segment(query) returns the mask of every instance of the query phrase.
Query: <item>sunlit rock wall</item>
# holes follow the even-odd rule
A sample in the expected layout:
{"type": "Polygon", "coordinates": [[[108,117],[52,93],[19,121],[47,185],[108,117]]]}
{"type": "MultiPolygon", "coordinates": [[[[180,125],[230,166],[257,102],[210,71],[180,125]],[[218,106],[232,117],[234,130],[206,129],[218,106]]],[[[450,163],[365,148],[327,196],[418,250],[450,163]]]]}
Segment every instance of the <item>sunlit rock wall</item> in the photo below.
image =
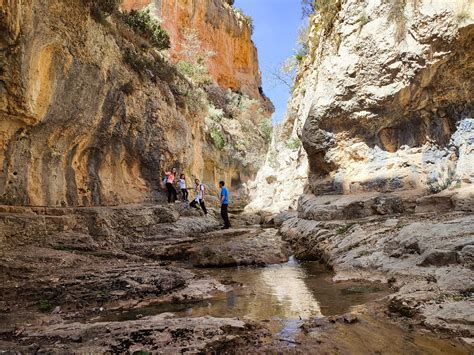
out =
{"type": "Polygon", "coordinates": [[[252,31],[241,14],[234,11],[232,7],[222,0],[125,0],[122,5],[123,10],[148,8],[162,20],[162,25],[170,35],[172,44],[170,53],[174,61],[180,60],[180,54],[182,49],[183,35],[186,29],[195,30],[208,50],[213,52],[214,56],[209,59],[209,69],[211,75],[221,87],[229,88],[240,91],[254,98],[261,99],[261,78],[258,60],[257,50],[251,39],[252,31]]]}
{"type": "MultiPolygon", "coordinates": [[[[140,39],[113,16],[106,19],[93,19],[88,1],[76,0],[65,2],[48,0],[0,1],[0,204],[62,206],[107,205],[153,201],[163,198],[160,184],[164,170],[174,167],[188,174],[188,178],[199,177],[211,188],[221,179],[236,185],[255,174],[258,166],[250,164],[233,149],[218,149],[213,146],[205,127],[208,106],[199,104],[201,93],[171,66],[160,62],[160,56],[152,51],[140,54],[162,66],[154,73],[144,70],[140,74],[125,60],[125,53],[140,46],[140,39]]],[[[262,116],[244,119],[237,113],[233,129],[223,133],[227,146],[233,146],[231,132],[244,137],[264,155],[267,143],[256,128],[262,116]]],[[[235,80],[236,90],[241,86],[257,96],[262,104],[266,100],[260,95],[258,66],[255,56],[249,60],[250,69],[235,68],[236,78],[241,70],[247,74],[246,80],[235,80]]],[[[228,38],[228,32],[221,33],[222,19],[206,10],[207,18],[200,15],[194,19],[194,24],[204,21],[201,27],[216,25],[215,38],[228,38]]],[[[230,28],[234,41],[251,53],[255,54],[248,27],[240,31],[230,28]]],[[[238,51],[221,50],[219,55],[230,63],[238,63],[240,58],[232,58],[238,51]]],[[[221,3],[219,10],[230,16],[234,13],[221,3]]],[[[129,6],[145,6],[147,1],[136,1],[129,6]]],[[[239,23],[236,16],[232,23],[239,23]]]]}
{"type": "MultiPolygon", "coordinates": [[[[472,99],[473,95],[473,5],[467,0],[439,1],[366,0],[361,2],[347,1],[334,1],[336,13],[331,27],[320,26],[321,16],[313,16],[307,54],[300,66],[292,104],[298,107],[294,121],[303,126],[301,130],[294,129],[292,134],[298,134],[307,153],[309,166],[307,191],[318,194],[333,193],[357,193],[367,191],[392,191],[406,189],[426,190],[472,182],[474,171],[472,167],[466,168],[466,162],[473,147],[471,124],[473,115],[472,99]]],[[[275,201],[265,200],[256,189],[253,205],[271,208],[275,201]]],[[[261,182],[266,180],[266,165],[261,171],[261,182]]],[[[280,168],[270,173],[278,177],[280,168]]]]}

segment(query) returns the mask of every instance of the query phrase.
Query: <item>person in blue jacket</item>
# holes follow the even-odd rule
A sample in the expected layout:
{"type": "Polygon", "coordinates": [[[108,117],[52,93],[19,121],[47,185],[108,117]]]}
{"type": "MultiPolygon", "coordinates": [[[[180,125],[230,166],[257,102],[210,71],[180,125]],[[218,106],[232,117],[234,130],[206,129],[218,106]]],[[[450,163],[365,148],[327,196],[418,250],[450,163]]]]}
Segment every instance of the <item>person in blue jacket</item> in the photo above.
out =
{"type": "Polygon", "coordinates": [[[221,205],[221,215],[224,221],[224,225],[221,229],[228,229],[231,227],[228,214],[228,206],[229,202],[228,191],[226,187],[225,186],[225,182],[220,180],[219,185],[221,189],[220,199],[221,205]]]}

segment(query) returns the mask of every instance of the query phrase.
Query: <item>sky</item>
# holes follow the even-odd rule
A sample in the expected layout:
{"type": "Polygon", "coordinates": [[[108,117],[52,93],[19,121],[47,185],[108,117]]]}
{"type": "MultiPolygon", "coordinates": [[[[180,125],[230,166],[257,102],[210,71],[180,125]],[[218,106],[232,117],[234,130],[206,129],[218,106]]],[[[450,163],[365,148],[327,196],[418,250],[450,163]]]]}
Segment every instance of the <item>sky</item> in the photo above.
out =
{"type": "Polygon", "coordinates": [[[272,101],[275,106],[275,112],[272,119],[274,123],[281,121],[284,116],[290,92],[289,88],[283,84],[275,85],[275,81],[271,79],[271,68],[277,67],[293,54],[296,46],[296,40],[299,28],[302,22],[301,9],[297,0],[236,0],[234,6],[242,9],[245,13],[253,18],[255,29],[253,35],[253,40],[258,50],[260,67],[262,72],[264,92],[272,101]]]}

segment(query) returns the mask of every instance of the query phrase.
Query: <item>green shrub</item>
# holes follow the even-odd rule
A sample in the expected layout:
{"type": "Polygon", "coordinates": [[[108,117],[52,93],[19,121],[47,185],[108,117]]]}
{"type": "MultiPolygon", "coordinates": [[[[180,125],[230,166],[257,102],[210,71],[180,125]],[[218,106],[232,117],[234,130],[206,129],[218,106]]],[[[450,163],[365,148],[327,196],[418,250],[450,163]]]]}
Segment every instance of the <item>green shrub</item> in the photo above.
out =
{"type": "Polygon", "coordinates": [[[212,79],[209,73],[208,66],[208,62],[215,54],[212,50],[205,49],[196,30],[194,29],[187,28],[183,30],[183,40],[180,44],[181,48],[180,54],[181,60],[177,65],[177,70],[196,84],[202,86],[209,85],[212,83],[212,79]]]}
{"type": "Polygon", "coordinates": [[[338,46],[340,42],[340,36],[337,35],[332,37],[329,36],[333,28],[334,23],[341,6],[341,2],[337,0],[302,0],[303,15],[312,17],[317,15],[317,22],[314,26],[314,30],[315,34],[312,39],[311,53],[309,53],[313,59],[315,55],[315,52],[323,38],[330,38],[335,41],[338,46]]]}
{"type": "Polygon", "coordinates": [[[108,16],[118,11],[118,9],[122,1],[120,0],[97,0],[99,1],[95,1],[95,5],[106,15],[108,16]]]}
{"type": "Polygon", "coordinates": [[[134,91],[134,87],[132,82],[130,81],[121,86],[121,91],[127,95],[129,95],[133,94],[134,91]]]}
{"type": "Polygon", "coordinates": [[[212,128],[210,132],[210,134],[212,141],[214,145],[217,149],[222,150],[225,146],[225,140],[221,131],[217,128],[212,128]]]}
{"type": "Polygon", "coordinates": [[[301,146],[301,142],[299,138],[297,137],[293,137],[286,143],[286,147],[294,151],[298,150],[301,146]]]}
{"type": "Polygon", "coordinates": [[[43,299],[39,301],[36,306],[39,311],[44,313],[48,313],[52,311],[53,307],[53,305],[47,300],[43,299]]]}
{"type": "Polygon", "coordinates": [[[124,23],[128,25],[131,28],[138,34],[142,36],[148,40],[151,44],[159,50],[170,49],[170,40],[169,36],[166,31],[162,29],[158,22],[151,16],[149,10],[141,11],[132,10],[129,12],[122,13],[120,17],[124,23]]]}
{"type": "Polygon", "coordinates": [[[142,55],[138,54],[138,53],[131,49],[126,49],[123,53],[123,58],[124,62],[130,66],[133,70],[142,76],[144,75],[146,69],[150,70],[151,69],[153,65],[152,61],[142,55]]]}
{"type": "Polygon", "coordinates": [[[271,118],[266,118],[261,121],[260,122],[260,131],[262,135],[267,143],[270,143],[272,136],[273,127],[271,118]]]}
{"type": "Polygon", "coordinates": [[[192,80],[195,84],[200,85],[208,85],[212,83],[212,79],[204,62],[201,60],[194,62],[190,62],[183,60],[178,62],[176,66],[177,70],[183,75],[192,80]]]}
{"type": "Polygon", "coordinates": [[[428,179],[427,182],[427,192],[430,194],[434,194],[438,193],[447,189],[455,182],[460,184],[460,181],[455,178],[454,172],[450,172],[445,180],[439,181],[436,179],[428,179]]]}

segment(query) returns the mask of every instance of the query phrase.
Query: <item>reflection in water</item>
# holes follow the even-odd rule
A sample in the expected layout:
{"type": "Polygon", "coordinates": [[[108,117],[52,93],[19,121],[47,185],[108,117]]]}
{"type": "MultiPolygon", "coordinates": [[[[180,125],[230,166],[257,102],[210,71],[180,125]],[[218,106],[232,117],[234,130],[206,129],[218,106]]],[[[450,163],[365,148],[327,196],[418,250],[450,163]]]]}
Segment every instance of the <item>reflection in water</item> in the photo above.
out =
{"type": "Polygon", "coordinates": [[[301,268],[294,264],[289,263],[285,264],[266,268],[261,271],[260,275],[263,281],[269,288],[272,295],[276,298],[276,302],[285,305],[281,315],[285,318],[293,318],[297,316],[304,319],[313,316],[322,316],[321,311],[317,300],[304,282],[305,274],[301,268]]]}
{"type": "Polygon", "coordinates": [[[288,263],[260,268],[245,267],[203,270],[194,270],[204,276],[210,276],[229,284],[241,283],[242,287],[238,287],[223,296],[204,301],[192,303],[163,303],[123,313],[105,316],[100,320],[115,321],[136,319],[138,315],[142,316],[153,315],[165,312],[173,312],[177,316],[192,316],[235,317],[259,320],[279,319],[284,320],[286,330],[290,333],[297,325],[299,320],[316,316],[340,314],[349,311],[352,306],[365,303],[384,294],[381,290],[352,282],[332,283],[331,278],[332,274],[315,262],[298,263],[292,257],[288,263]]]}

